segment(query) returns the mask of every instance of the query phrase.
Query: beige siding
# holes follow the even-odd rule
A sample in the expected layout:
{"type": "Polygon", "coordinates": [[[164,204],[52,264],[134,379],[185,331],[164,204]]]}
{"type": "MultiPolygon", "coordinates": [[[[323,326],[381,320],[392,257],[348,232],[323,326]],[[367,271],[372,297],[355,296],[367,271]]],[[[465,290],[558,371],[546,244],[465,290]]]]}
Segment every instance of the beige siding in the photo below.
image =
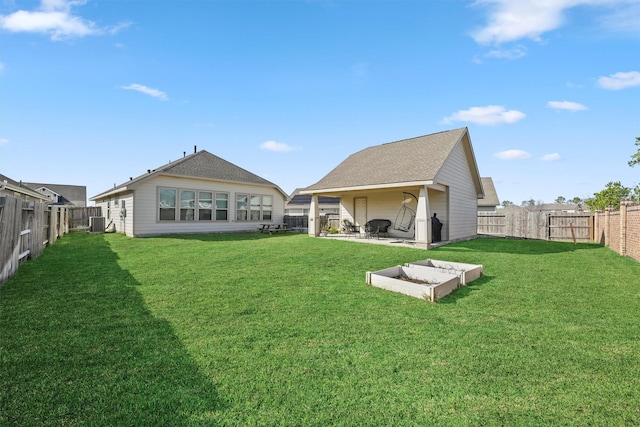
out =
{"type": "Polygon", "coordinates": [[[164,234],[251,231],[256,230],[260,221],[235,222],[235,197],[237,193],[244,193],[264,195],[271,195],[273,199],[273,205],[272,222],[282,222],[284,214],[284,195],[275,188],[260,186],[208,181],[195,179],[158,176],[142,183],[135,189],[135,220],[132,236],[148,236],[164,234]],[[229,193],[229,204],[228,221],[158,221],[158,206],[157,195],[159,187],[201,191],[224,192],[229,193]]]}
{"type": "Polygon", "coordinates": [[[436,198],[432,200],[430,191],[430,206],[431,212],[437,212],[440,219],[443,223],[443,240],[453,240],[464,239],[475,236],[477,232],[477,194],[473,181],[473,177],[462,145],[459,141],[437,176],[438,183],[448,186],[449,211],[445,213],[446,200],[436,198]]]}

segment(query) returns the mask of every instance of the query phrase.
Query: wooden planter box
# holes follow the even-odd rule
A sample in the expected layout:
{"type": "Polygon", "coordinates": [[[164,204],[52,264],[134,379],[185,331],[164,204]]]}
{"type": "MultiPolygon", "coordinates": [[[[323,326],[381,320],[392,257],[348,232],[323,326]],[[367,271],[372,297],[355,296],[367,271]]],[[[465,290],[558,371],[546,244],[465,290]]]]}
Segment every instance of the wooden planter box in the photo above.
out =
{"type": "Polygon", "coordinates": [[[367,284],[387,290],[426,300],[431,302],[435,302],[459,288],[460,284],[460,279],[458,275],[450,272],[443,272],[433,268],[429,268],[412,266],[397,266],[374,272],[366,272],[366,278],[367,284]]]}
{"type": "Polygon", "coordinates": [[[408,266],[413,266],[426,268],[426,267],[435,269],[441,272],[446,272],[457,275],[460,279],[460,285],[465,286],[483,275],[483,265],[477,265],[453,262],[428,259],[425,260],[405,264],[408,266]]]}

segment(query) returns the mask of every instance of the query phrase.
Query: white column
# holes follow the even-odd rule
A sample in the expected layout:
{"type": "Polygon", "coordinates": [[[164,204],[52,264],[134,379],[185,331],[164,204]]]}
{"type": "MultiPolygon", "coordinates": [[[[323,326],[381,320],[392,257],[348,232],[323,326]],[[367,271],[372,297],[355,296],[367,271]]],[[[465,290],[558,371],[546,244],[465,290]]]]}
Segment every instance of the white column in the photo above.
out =
{"type": "Polygon", "coordinates": [[[317,237],[319,235],[320,229],[319,209],[318,202],[318,196],[314,193],[311,198],[311,202],[309,212],[308,235],[313,237],[317,237]]]}
{"type": "Polygon", "coordinates": [[[420,191],[418,200],[415,223],[415,238],[416,242],[424,244],[428,246],[431,241],[431,232],[430,211],[427,187],[425,186],[420,191]]]}

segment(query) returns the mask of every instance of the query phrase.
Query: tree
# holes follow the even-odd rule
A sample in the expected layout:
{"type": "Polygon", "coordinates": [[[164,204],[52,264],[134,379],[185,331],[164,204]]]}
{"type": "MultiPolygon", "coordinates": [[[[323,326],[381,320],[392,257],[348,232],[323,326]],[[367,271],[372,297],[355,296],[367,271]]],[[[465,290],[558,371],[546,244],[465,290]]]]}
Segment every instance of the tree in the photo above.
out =
{"type": "MultiPolygon", "coordinates": [[[[636,165],[640,164],[640,148],[638,148],[637,152],[631,156],[631,160],[627,164],[631,167],[637,166],[636,165]]],[[[640,137],[636,137],[636,141],[635,144],[636,146],[640,147],[640,141],[640,137]]]]}
{"type": "Polygon", "coordinates": [[[570,200],[570,204],[571,203],[578,205],[576,204],[580,204],[584,201],[579,197],[575,197],[570,200]]]}
{"type": "Polygon", "coordinates": [[[561,196],[560,196],[555,199],[555,203],[560,204],[565,204],[566,202],[566,201],[565,197],[561,196]]]}
{"type": "Polygon", "coordinates": [[[521,204],[522,207],[533,207],[536,205],[536,201],[535,200],[531,198],[531,199],[523,201],[521,204]]]}
{"type": "Polygon", "coordinates": [[[606,185],[605,189],[597,193],[594,193],[594,197],[586,200],[585,203],[591,210],[604,210],[606,207],[611,206],[615,209],[619,209],[621,199],[627,199],[631,195],[632,189],[623,186],[619,180],[615,182],[610,182],[606,185]]]}
{"type": "Polygon", "coordinates": [[[514,206],[514,203],[508,200],[504,200],[503,202],[502,200],[501,206],[504,207],[514,206]]]}

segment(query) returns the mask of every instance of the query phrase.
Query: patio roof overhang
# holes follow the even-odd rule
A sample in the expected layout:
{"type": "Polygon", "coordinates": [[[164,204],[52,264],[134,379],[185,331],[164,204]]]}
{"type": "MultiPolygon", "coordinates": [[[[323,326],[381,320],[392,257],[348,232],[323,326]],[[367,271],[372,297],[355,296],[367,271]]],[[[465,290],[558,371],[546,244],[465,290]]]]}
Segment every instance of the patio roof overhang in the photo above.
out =
{"type": "Polygon", "coordinates": [[[331,188],[319,189],[301,190],[299,194],[308,194],[337,195],[342,193],[358,191],[360,192],[365,191],[374,191],[395,189],[413,187],[427,187],[439,191],[445,191],[447,187],[432,180],[428,180],[426,181],[403,182],[395,183],[386,183],[362,186],[350,186],[331,188]]]}

